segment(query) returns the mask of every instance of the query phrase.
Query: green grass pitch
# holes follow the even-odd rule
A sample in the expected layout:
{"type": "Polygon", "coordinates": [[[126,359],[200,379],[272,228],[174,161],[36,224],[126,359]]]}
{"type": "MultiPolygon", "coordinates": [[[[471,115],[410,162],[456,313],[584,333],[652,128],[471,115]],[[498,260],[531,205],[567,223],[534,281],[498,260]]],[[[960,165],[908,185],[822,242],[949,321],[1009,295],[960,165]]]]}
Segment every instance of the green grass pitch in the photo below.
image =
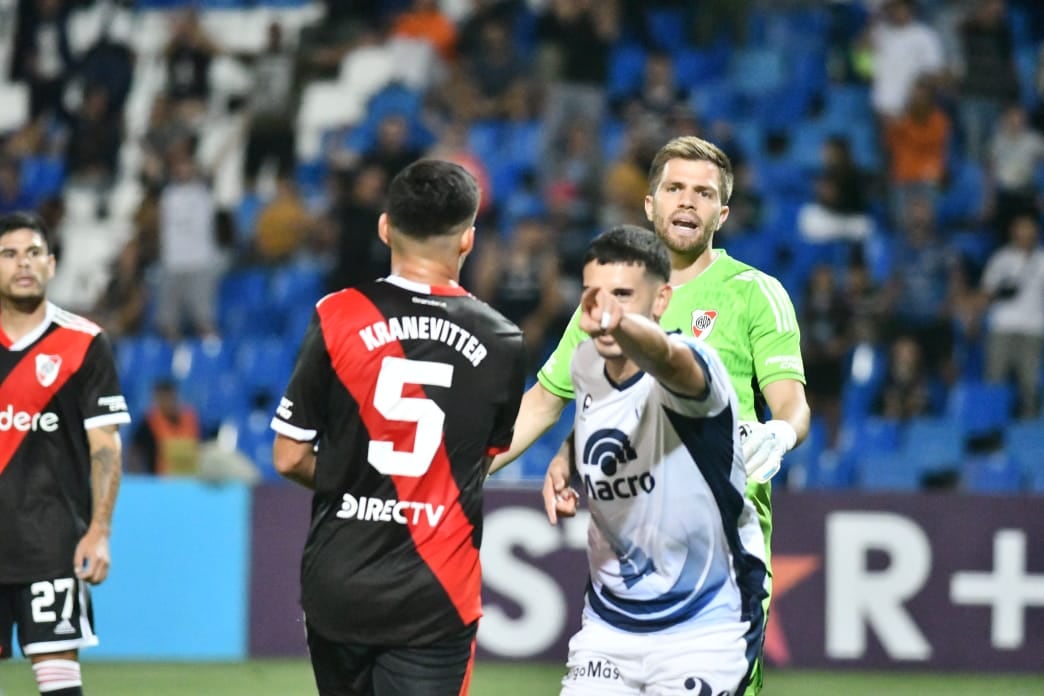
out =
{"type": "MultiPolygon", "coordinates": [[[[315,692],[308,663],[298,660],[256,660],[242,663],[130,663],[86,662],[83,667],[86,695],[94,696],[313,696],[315,692]]],[[[979,696],[998,694],[1006,696],[1039,696],[1044,693],[1044,675],[998,676],[952,674],[816,672],[770,670],[764,696],[979,696]]],[[[478,662],[470,696],[541,696],[557,694],[562,665],[510,663],[478,662]]],[[[0,695],[5,696],[36,696],[29,663],[23,660],[0,662],[0,695]]]]}

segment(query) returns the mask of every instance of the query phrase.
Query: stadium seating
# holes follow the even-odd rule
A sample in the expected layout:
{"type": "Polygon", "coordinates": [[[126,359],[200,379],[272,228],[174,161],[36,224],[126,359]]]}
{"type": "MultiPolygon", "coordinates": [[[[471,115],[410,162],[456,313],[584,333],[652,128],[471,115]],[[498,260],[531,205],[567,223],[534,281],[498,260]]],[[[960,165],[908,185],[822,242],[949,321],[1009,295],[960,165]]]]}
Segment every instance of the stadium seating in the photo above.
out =
{"type": "Polygon", "coordinates": [[[964,455],[963,433],[957,422],[946,418],[916,418],[906,423],[902,436],[901,450],[910,462],[922,474],[959,469],[964,455]]]}
{"type": "Polygon", "coordinates": [[[946,407],[948,416],[957,421],[966,437],[983,436],[1002,431],[1011,422],[1013,403],[1013,389],[1006,385],[969,381],[960,381],[951,388],[946,407]]]}
{"type": "Polygon", "coordinates": [[[860,455],[857,459],[857,481],[862,488],[869,491],[913,491],[920,487],[921,475],[916,466],[905,453],[897,452],[875,452],[860,455]]]}
{"type": "Polygon", "coordinates": [[[1023,481],[1023,474],[1018,464],[1011,455],[1004,451],[998,451],[987,454],[982,454],[968,457],[964,462],[961,479],[965,489],[973,492],[984,493],[1014,493],[1021,490],[1023,481]]]}

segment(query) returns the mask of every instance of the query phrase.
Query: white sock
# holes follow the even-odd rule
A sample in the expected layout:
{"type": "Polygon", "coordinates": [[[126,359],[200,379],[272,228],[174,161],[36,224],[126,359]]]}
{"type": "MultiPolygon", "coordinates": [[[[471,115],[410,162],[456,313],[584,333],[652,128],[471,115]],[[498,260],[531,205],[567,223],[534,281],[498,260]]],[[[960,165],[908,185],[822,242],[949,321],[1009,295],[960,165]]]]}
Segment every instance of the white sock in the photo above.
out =
{"type": "Polygon", "coordinates": [[[76,660],[58,659],[50,659],[37,662],[32,665],[40,693],[44,693],[82,686],[80,664],[76,660]]]}

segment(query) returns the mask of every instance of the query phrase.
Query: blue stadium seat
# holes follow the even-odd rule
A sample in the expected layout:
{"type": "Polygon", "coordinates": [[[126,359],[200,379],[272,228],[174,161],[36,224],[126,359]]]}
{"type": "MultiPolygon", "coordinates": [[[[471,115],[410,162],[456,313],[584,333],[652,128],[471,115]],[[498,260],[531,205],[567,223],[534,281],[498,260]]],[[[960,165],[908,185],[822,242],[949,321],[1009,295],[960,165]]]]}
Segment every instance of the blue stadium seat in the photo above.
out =
{"type": "Polygon", "coordinates": [[[488,167],[499,158],[503,133],[503,123],[499,121],[480,121],[472,124],[468,132],[468,149],[481,161],[488,167]]]}
{"type": "Polygon", "coordinates": [[[898,421],[879,417],[868,417],[855,421],[843,422],[839,436],[838,453],[843,460],[842,466],[853,466],[861,456],[871,456],[891,454],[898,452],[900,440],[900,426],[898,421]]]}
{"type": "Polygon", "coordinates": [[[1027,477],[1027,490],[1034,493],[1044,494],[1044,467],[1042,467],[1029,473],[1027,477]]]}
{"type": "Polygon", "coordinates": [[[302,340],[314,314],[314,308],[300,308],[286,315],[282,335],[283,340],[289,343],[296,350],[302,340]]]}
{"type": "Polygon", "coordinates": [[[49,196],[59,194],[65,182],[66,169],[64,160],[57,157],[36,155],[23,157],[20,164],[21,176],[21,189],[37,205],[49,196]]]}
{"type": "Polygon", "coordinates": [[[736,92],[730,82],[724,78],[715,80],[708,80],[694,87],[690,94],[690,106],[692,110],[699,114],[704,122],[711,122],[719,120],[732,120],[738,116],[739,102],[736,92]]]}
{"type": "Polygon", "coordinates": [[[687,25],[684,11],[672,8],[658,8],[645,11],[646,21],[650,37],[659,49],[673,53],[684,48],[686,41],[685,33],[687,25]]]}
{"type": "Polygon", "coordinates": [[[291,344],[281,337],[268,337],[259,339],[244,339],[240,344],[234,356],[235,371],[241,383],[241,387],[249,397],[264,395],[271,401],[277,401],[284,391],[292,371],[298,343],[291,344]]]}
{"type": "Polygon", "coordinates": [[[326,286],[323,272],[318,268],[294,265],[276,267],[271,273],[269,281],[267,303],[270,311],[282,314],[302,308],[310,308],[325,294],[326,286]]]}
{"type": "Polygon", "coordinates": [[[192,338],[180,341],[174,346],[171,364],[171,374],[178,382],[197,381],[204,382],[217,379],[232,370],[232,347],[229,340],[192,338]]]}
{"type": "Polygon", "coordinates": [[[398,83],[394,83],[382,89],[372,96],[366,106],[366,121],[371,127],[376,128],[378,124],[388,116],[401,115],[412,125],[419,120],[422,102],[422,97],[420,93],[398,83]]]}
{"type": "Polygon", "coordinates": [[[215,432],[221,423],[232,414],[244,412],[248,407],[248,394],[238,374],[233,371],[227,371],[210,380],[188,380],[181,385],[179,391],[181,397],[196,409],[204,435],[215,432]]]}
{"type": "Polygon", "coordinates": [[[513,122],[505,125],[503,135],[502,154],[510,164],[521,169],[533,169],[538,168],[543,148],[544,132],[542,121],[537,120],[523,122],[513,122]]]}
{"type": "Polygon", "coordinates": [[[609,58],[608,75],[606,88],[609,99],[620,99],[632,96],[640,89],[644,75],[644,71],[647,54],[640,45],[627,43],[615,45],[611,50],[609,58]]]}
{"type": "Polygon", "coordinates": [[[887,357],[881,348],[867,343],[857,344],[846,358],[846,376],[842,389],[842,412],[849,423],[858,424],[869,415],[881,383],[887,373],[887,357]]]}
{"type": "Polygon", "coordinates": [[[744,155],[752,159],[759,160],[764,158],[764,150],[765,130],[759,121],[753,117],[749,119],[740,119],[733,121],[731,125],[735,139],[744,155]]]}
{"type": "Polygon", "coordinates": [[[798,165],[809,170],[818,171],[822,165],[822,148],[829,134],[826,130],[814,122],[808,122],[792,130],[788,159],[798,165]]]}
{"type": "Polygon", "coordinates": [[[1006,385],[967,381],[960,381],[951,387],[946,406],[947,416],[956,420],[966,436],[980,436],[1003,431],[1011,421],[1014,396],[1012,388],[1006,385]]]}
{"type": "Polygon", "coordinates": [[[782,54],[778,51],[764,48],[748,48],[734,53],[729,72],[729,78],[736,90],[743,94],[757,95],[784,87],[785,74],[782,54]]]}
{"type": "Polygon", "coordinates": [[[274,433],[270,428],[272,414],[261,410],[256,410],[240,414],[225,423],[236,427],[236,449],[249,458],[258,468],[264,480],[281,480],[272,463],[272,445],[274,438],[274,433]]]}
{"type": "Polygon", "coordinates": [[[865,454],[857,458],[857,479],[860,487],[865,490],[874,491],[916,491],[920,486],[920,473],[915,465],[905,454],[898,452],[879,452],[872,454],[865,454]]]}
{"type": "Polygon", "coordinates": [[[818,461],[826,448],[827,433],[823,419],[814,417],[811,422],[809,433],[804,442],[786,455],[783,461],[783,469],[776,478],[782,483],[786,481],[788,486],[792,481],[800,485],[807,485],[807,480],[811,471],[817,467],[818,461]]]}
{"type": "Polygon", "coordinates": [[[157,377],[163,377],[171,375],[173,349],[169,342],[159,336],[147,335],[121,337],[114,342],[114,351],[118,372],[122,380],[133,378],[147,378],[151,380],[157,377]]]}
{"type": "Polygon", "coordinates": [[[869,88],[861,85],[831,85],[826,91],[823,118],[830,123],[843,126],[858,121],[872,122],[872,110],[870,99],[869,88]]]}
{"type": "Polygon", "coordinates": [[[683,48],[673,54],[675,73],[680,86],[687,89],[693,89],[705,81],[715,79],[722,67],[722,61],[716,53],[710,50],[701,50],[689,48],[683,48]]]}
{"type": "Polygon", "coordinates": [[[928,473],[959,469],[963,458],[964,450],[963,434],[959,425],[955,421],[944,418],[925,418],[913,418],[905,425],[902,436],[902,450],[919,472],[928,473]]]}
{"type": "Polygon", "coordinates": [[[936,208],[939,224],[951,224],[975,219],[982,213],[987,188],[984,182],[985,177],[982,166],[974,161],[964,160],[951,167],[951,174],[948,187],[943,191],[937,202],[936,208]]]}
{"type": "Polygon", "coordinates": [[[1007,450],[1021,467],[1027,476],[1032,476],[1036,473],[1044,474],[1044,421],[1019,421],[1010,425],[1005,434],[1005,444],[1007,450]]]}
{"type": "Polygon", "coordinates": [[[606,162],[610,162],[618,158],[622,154],[624,145],[626,141],[626,126],[621,120],[609,117],[604,119],[601,129],[602,155],[606,162]]]}
{"type": "Polygon", "coordinates": [[[1023,473],[1017,462],[1007,452],[999,451],[987,454],[968,457],[965,461],[961,473],[962,486],[967,490],[982,493],[1012,493],[1020,491],[1023,487],[1023,473]]]}
{"type": "Polygon", "coordinates": [[[268,275],[265,269],[258,267],[244,267],[229,271],[222,277],[218,290],[218,298],[219,312],[224,309],[259,306],[263,305],[267,295],[268,281],[268,275]]]}

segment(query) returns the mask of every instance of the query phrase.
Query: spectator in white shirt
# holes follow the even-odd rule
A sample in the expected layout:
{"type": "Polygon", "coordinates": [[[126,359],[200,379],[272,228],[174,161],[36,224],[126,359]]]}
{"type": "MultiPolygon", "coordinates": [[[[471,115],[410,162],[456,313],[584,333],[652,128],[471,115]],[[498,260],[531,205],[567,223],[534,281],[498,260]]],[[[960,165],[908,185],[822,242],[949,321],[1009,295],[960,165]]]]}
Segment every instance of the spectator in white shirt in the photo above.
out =
{"type": "Polygon", "coordinates": [[[903,112],[913,85],[921,75],[937,76],[944,70],[945,62],[942,42],[937,32],[926,24],[916,20],[912,0],[887,0],[882,9],[882,19],[873,26],[870,37],[873,59],[873,79],[871,99],[875,112],[883,118],[897,117],[903,112]]]}
{"type": "Polygon", "coordinates": [[[1039,245],[1039,223],[1034,215],[1020,215],[1012,221],[1010,243],[996,251],[989,259],[983,272],[982,287],[990,302],[986,351],[986,376],[990,381],[1005,382],[1013,371],[1017,383],[1019,398],[1019,418],[1028,419],[1035,417],[1039,404],[1038,389],[1044,340],[1044,250],[1039,245]]]}
{"type": "Polygon", "coordinates": [[[1027,113],[1019,103],[1013,103],[1006,110],[990,143],[989,163],[995,191],[993,224],[997,233],[1003,240],[1014,218],[1019,215],[1036,211],[1035,171],[1038,165],[1044,161],[1044,136],[1029,127],[1027,113]]]}
{"type": "Polygon", "coordinates": [[[215,298],[217,284],[223,263],[223,257],[215,236],[215,205],[210,188],[198,175],[190,154],[183,149],[174,148],[170,164],[172,178],[162,191],[159,207],[159,285],[156,301],[156,321],[161,331],[171,340],[180,339],[185,318],[189,319],[195,331],[202,337],[216,337],[215,298]]]}

